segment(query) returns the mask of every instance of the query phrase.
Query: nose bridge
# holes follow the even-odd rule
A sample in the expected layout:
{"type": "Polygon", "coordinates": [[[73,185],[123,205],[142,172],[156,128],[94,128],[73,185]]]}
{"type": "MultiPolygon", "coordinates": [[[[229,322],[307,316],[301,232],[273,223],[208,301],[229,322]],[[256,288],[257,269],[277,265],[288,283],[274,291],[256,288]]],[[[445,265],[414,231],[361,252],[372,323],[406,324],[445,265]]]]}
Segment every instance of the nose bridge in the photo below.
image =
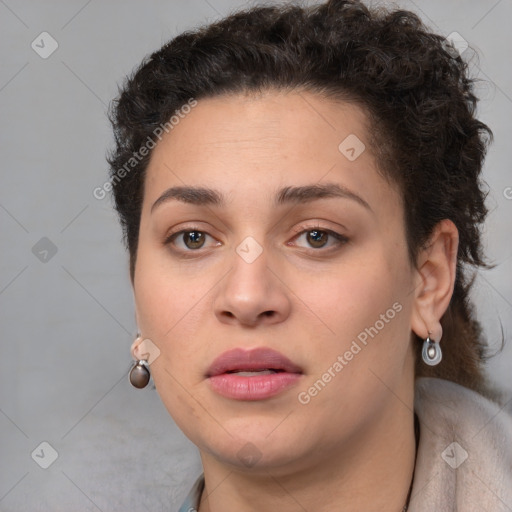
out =
{"type": "Polygon", "coordinates": [[[236,248],[232,258],[232,267],[218,292],[215,303],[215,313],[220,320],[253,325],[259,322],[276,322],[281,321],[289,315],[290,303],[284,288],[269,267],[269,251],[254,238],[249,236],[242,240],[236,248]]]}

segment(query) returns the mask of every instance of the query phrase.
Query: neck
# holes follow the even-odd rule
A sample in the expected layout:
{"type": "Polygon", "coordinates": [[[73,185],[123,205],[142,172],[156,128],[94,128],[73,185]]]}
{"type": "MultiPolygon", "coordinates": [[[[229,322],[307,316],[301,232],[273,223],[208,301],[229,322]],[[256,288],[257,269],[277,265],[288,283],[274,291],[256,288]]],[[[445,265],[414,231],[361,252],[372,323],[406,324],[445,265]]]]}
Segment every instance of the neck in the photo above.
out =
{"type": "Polygon", "coordinates": [[[245,512],[278,509],[283,512],[302,510],[314,510],[318,512],[341,510],[345,512],[359,512],[363,510],[378,510],[382,512],[401,512],[407,500],[415,464],[416,444],[413,412],[399,400],[394,399],[395,405],[376,422],[363,429],[352,439],[337,447],[329,446],[325,453],[318,457],[310,454],[304,458],[314,463],[300,464],[300,468],[276,468],[269,465],[256,471],[242,469],[220,463],[210,455],[201,453],[204,468],[205,484],[199,512],[245,512]]]}

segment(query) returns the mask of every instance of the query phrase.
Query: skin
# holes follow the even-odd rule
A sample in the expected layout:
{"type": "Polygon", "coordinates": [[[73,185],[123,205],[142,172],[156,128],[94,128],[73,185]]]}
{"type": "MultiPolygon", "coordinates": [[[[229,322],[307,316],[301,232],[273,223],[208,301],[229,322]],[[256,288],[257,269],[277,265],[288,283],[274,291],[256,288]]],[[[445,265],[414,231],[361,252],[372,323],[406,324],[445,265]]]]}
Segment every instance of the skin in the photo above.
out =
{"type": "MultiPolygon", "coordinates": [[[[413,422],[414,364],[412,333],[439,340],[442,334],[439,320],[447,307],[453,290],[458,231],[449,220],[440,223],[414,265],[409,261],[405,236],[403,203],[397,187],[382,177],[370,143],[366,114],[356,105],[324,99],[312,92],[267,92],[257,95],[235,95],[204,99],[155,147],[147,170],[134,281],[137,321],[143,338],[150,339],[160,352],[150,369],[160,397],[176,423],[200,450],[206,481],[200,512],[279,510],[283,511],[372,510],[398,512],[406,501],[415,462],[415,442],[413,422]],[[232,400],[212,392],[204,373],[219,354],[236,347],[248,348],[269,347],[279,351],[303,369],[299,384],[272,398],[256,402],[232,400]],[[314,385],[367,327],[373,326],[397,302],[402,308],[306,405],[299,402],[298,394],[314,385]],[[280,187],[325,184],[338,184],[365,200],[367,208],[354,199],[331,197],[276,206],[273,198],[280,187]],[[176,186],[212,187],[226,197],[224,206],[189,204],[174,198],[151,207],[168,188],[176,186]],[[355,134],[367,147],[355,161],[348,160],[337,147],[349,134],[355,134]],[[262,247],[262,254],[249,264],[235,250],[248,235],[262,247]],[[170,235],[186,229],[206,234],[202,248],[186,245],[182,234],[166,245],[170,235]],[[314,229],[337,232],[348,239],[340,243],[324,234],[325,247],[309,236],[314,229]],[[257,462],[249,467],[238,454],[248,450],[257,462]]],[[[132,348],[133,357],[141,357],[142,349],[137,341],[132,348]]]]}

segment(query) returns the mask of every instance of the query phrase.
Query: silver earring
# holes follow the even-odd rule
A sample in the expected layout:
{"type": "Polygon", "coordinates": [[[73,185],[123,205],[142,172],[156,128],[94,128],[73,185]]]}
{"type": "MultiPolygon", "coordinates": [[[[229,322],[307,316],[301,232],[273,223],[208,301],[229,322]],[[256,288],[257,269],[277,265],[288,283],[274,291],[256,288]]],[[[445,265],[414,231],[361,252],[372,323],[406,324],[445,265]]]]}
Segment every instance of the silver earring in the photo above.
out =
{"type": "Polygon", "coordinates": [[[431,340],[428,335],[423,344],[422,353],[422,358],[425,363],[430,366],[434,366],[440,363],[442,359],[442,353],[441,348],[439,342],[431,340]]]}

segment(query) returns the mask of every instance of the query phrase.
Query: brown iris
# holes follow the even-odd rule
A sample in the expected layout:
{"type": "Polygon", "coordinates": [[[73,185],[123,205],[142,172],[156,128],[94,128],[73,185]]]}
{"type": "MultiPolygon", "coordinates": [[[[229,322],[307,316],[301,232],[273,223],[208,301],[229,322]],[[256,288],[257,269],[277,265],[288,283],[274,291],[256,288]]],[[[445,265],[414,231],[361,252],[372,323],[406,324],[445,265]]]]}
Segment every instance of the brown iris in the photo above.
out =
{"type": "Polygon", "coordinates": [[[199,231],[188,231],[183,234],[183,239],[186,246],[191,249],[197,249],[203,246],[205,242],[205,234],[199,231]]]}
{"type": "Polygon", "coordinates": [[[327,243],[328,235],[325,231],[317,230],[312,230],[307,233],[307,239],[309,244],[313,247],[318,248],[323,247],[327,243]]]}

